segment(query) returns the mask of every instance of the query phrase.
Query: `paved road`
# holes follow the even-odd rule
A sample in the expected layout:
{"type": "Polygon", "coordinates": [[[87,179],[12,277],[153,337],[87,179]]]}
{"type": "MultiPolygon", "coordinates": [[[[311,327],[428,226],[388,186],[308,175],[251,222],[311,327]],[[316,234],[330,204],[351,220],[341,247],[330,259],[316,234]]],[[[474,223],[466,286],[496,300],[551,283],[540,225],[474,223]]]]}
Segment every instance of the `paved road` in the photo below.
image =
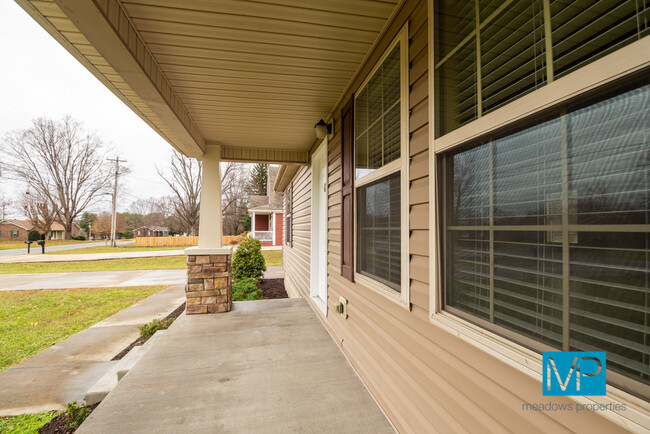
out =
{"type": "Polygon", "coordinates": [[[186,284],[186,269],[177,270],[138,270],[102,272],[45,273],[0,275],[0,291],[48,289],[85,288],[165,285],[186,284]]]}
{"type": "MultiPolygon", "coordinates": [[[[106,241],[102,241],[98,242],[92,242],[75,244],[52,246],[48,246],[46,242],[46,252],[78,249],[97,246],[106,246],[108,245],[106,241]]],[[[5,256],[10,256],[21,255],[27,257],[27,248],[26,244],[24,248],[14,249],[0,250],[0,257],[5,256]]],[[[33,243],[31,249],[30,255],[42,255],[40,246],[33,243]]],[[[124,245],[133,244],[132,239],[127,241],[118,241],[118,245],[124,245]]]]}

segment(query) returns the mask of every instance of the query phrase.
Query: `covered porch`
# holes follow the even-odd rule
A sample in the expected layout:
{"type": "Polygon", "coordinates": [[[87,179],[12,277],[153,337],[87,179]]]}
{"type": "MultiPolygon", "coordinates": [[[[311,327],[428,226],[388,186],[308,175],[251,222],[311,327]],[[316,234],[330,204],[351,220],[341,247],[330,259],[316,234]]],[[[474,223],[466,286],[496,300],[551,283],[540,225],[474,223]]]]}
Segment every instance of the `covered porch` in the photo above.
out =
{"type": "Polygon", "coordinates": [[[83,424],[77,433],[150,432],[217,432],[226,433],[257,432],[334,432],[385,433],[394,432],[392,427],[351,366],[304,299],[234,302],[232,311],[226,315],[181,316],[160,338],[145,357],[131,370],[83,424]]]}

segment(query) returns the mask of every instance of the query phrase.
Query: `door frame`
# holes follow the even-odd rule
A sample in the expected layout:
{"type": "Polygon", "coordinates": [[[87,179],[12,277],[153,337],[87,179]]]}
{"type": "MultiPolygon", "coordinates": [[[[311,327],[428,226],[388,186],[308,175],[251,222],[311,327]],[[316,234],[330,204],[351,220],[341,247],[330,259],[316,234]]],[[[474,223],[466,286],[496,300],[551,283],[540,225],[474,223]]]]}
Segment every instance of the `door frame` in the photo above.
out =
{"type": "Polygon", "coordinates": [[[328,195],[327,176],[327,159],[328,139],[326,137],[317,148],[312,156],[311,163],[312,172],[311,177],[311,246],[310,269],[310,296],[315,305],[319,308],[323,315],[327,316],[327,230],[327,199],[328,195]],[[324,215],[325,231],[325,239],[321,240],[319,220],[324,215]],[[320,185],[321,170],[325,172],[325,177],[326,181],[323,189],[320,185]],[[319,285],[320,280],[325,282],[325,287],[320,289],[319,285]],[[322,292],[325,296],[324,300],[321,296],[322,292]]]}

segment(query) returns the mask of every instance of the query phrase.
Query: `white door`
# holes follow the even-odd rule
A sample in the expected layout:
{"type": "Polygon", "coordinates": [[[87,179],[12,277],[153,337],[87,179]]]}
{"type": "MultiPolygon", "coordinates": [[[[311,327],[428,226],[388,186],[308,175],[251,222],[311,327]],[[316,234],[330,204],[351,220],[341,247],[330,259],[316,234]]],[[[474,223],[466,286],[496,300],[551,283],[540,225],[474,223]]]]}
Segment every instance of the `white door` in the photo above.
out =
{"type": "Polygon", "coordinates": [[[327,314],[327,140],[325,138],[312,157],[312,207],[311,220],[312,224],[311,233],[311,288],[310,293],[314,301],[325,315],[327,314]]]}

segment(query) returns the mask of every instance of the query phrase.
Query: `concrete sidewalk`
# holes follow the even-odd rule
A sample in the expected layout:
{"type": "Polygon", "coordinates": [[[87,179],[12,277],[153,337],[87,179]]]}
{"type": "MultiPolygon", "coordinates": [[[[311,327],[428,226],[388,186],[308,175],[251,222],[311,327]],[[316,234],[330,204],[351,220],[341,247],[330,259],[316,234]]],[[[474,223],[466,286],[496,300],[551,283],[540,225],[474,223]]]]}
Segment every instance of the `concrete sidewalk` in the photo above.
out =
{"type": "Polygon", "coordinates": [[[311,432],[390,433],[393,429],[342,353],[304,299],[233,302],[233,311],[221,314],[181,316],[106,398],[82,425],[76,433],[268,433],[311,432]]]}
{"type": "Polygon", "coordinates": [[[28,263],[51,262],[86,261],[100,260],[138,258],[145,257],[180,256],[184,255],[183,250],[160,250],[158,251],[120,252],[108,253],[79,254],[35,255],[24,255],[0,257],[0,263],[28,263]]]}
{"type": "Polygon", "coordinates": [[[54,410],[64,410],[68,402],[74,401],[81,402],[86,392],[115,364],[111,359],[139,336],[138,326],[157,317],[165,317],[184,302],[185,298],[184,285],[175,285],[149,297],[101,322],[83,331],[0,373],[0,417],[54,410]]]}
{"type": "Polygon", "coordinates": [[[82,288],[117,287],[186,284],[186,269],[178,269],[176,270],[133,270],[125,271],[91,272],[48,273],[16,274],[0,275],[0,291],[82,288]]]}

